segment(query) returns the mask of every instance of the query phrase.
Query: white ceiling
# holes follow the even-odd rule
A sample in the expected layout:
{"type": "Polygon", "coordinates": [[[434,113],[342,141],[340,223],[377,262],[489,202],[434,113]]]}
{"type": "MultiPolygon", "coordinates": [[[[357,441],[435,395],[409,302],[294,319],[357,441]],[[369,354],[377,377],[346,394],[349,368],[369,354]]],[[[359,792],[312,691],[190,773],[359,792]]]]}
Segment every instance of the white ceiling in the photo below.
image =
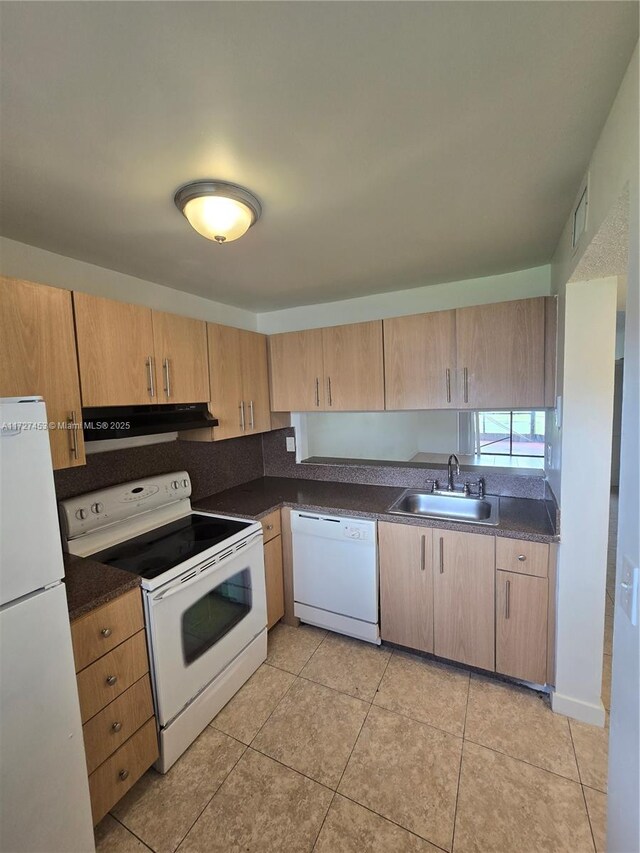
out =
{"type": "Polygon", "coordinates": [[[141,2],[2,3],[2,133],[0,141],[1,233],[10,238],[227,303],[260,310],[325,301],[525,268],[549,262],[591,153],[638,38],[638,4],[634,2],[141,2]],[[220,178],[246,185],[262,198],[264,218],[239,241],[220,247],[197,235],[173,206],[172,195],[178,185],[196,178],[220,178]]]}

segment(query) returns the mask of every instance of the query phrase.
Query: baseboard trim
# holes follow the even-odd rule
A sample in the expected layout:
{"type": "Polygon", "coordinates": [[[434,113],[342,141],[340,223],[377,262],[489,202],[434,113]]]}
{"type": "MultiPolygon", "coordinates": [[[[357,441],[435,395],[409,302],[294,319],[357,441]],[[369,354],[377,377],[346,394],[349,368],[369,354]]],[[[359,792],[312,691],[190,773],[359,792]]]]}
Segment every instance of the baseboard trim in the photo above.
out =
{"type": "Polygon", "coordinates": [[[606,711],[601,701],[597,704],[584,702],[573,697],[567,696],[554,691],[551,695],[551,705],[554,712],[568,716],[582,722],[597,726],[604,727],[606,719],[606,711]]]}

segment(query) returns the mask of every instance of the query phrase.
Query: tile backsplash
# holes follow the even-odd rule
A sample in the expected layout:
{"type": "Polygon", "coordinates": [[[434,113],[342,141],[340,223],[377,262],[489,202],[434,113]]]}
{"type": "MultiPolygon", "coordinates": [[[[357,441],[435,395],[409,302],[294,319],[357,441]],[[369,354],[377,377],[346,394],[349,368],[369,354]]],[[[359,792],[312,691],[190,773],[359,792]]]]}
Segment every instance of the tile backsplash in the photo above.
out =
{"type": "MultiPolygon", "coordinates": [[[[192,481],[192,498],[196,500],[259,477],[268,476],[374,485],[409,487],[424,487],[427,479],[443,479],[443,469],[397,463],[359,464],[356,460],[330,464],[295,463],[295,454],[286,450],[285,438],[294,435],[293,427],[261,434],[214,442],[175,441],[88,455],[86,466],[55,471],[56,494],[59,500],[78,494],[145,477],[180,470],[188,471],[192,481]]],[[[487,494],[540,499],[550,498],[544,474],[522,474],[493,472],[484,473],[487,494]]]]}
{"type": "MultiPolygon", "coordinates": [[[[285,438],[294,435],[293,427],[270,432],[263,435],[264,475],[268,476],[353,483],[372,485],[384,485],[416,488],[424,487],[428,479],[438,479],[442,482],[446,477],[443,467],[431,468],[427,464],[417,467],[413,464],[391,463],[359,464],[357,460],[328,464],[296,463],[294,453],[286,451],[285,438]]],[[[534,474],[518,474],[487,471],[484,475],[487,493],[504,496],[543,499],[547,496],[544,471],[534,474]]],[[[479,475],[476,471],[468,476],[472,481],[479,475]]]]}
{"type": "Polygon", "coordinates": [[[192,483],[192,499],[198,499],[259,477],[263,476],[262,435],[254,435],[240,438],[213,442],[194,442],[178,440],[156,444],[92,454],[87,456],[87,465],[56,471],[54,475],[58,500],[124,482],[177,470],[189,471],[192,483]]]}

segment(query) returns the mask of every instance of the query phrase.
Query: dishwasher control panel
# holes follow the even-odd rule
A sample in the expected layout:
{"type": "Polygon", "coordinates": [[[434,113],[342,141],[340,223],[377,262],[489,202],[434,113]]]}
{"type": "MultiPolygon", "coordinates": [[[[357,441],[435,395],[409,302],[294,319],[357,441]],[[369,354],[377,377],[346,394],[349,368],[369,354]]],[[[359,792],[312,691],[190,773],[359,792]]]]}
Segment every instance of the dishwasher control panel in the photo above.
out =
{"type": "Polygon", "coordinates": [[[309,535],[336,540],[348,540],[355,543],[376,543],[376,522],[372,520],[362,520],[344,517],[327,516],[311,512],[299,511],[292,511],[291,516],[292,530],[309,535]]]}
{"type": "Polygon", "coordinates": [[[345,537],[349,539],[363,541],[371,539],[371,529],[369,525],[360,524],[352,522],[346,522],[343,526],[343,532],[345,537]]]}

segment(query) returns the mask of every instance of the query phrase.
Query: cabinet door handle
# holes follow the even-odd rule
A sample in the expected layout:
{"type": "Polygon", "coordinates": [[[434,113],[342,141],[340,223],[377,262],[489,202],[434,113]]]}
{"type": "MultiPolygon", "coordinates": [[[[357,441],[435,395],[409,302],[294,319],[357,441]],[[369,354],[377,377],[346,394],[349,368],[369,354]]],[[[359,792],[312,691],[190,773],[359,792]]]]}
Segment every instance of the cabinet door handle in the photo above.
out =
{"type": "Polygon", "coordinates": [[[150,398],[154,399],[155,395],[155,390],[153,364],[153,357],[149,355],[146,361],[146,365],[148,373],[148,391],[150,398]]]}
{"type": "Polygon", "coordinates": [[[316,376],[315,383],[315,391],[316,405],[318,408],[320,404],[319,395],[319,380],[316,376]]]}
{"type": "Polygon", "coordinates": [[[510,580],[506,580],[505,601],[505,619],[510,619],[510,585],[511,584],[510,580]]]}
{"type": "Polygon", "coordinates": [[[112,633],[112,629],[108,627],[103,627],[100,632],[102,637],[106,638],[110,637],[112,633]]]}
{"type": "Polygon", "coordinates": [[[252,399],[250,402],[249,400],[250,422],[250,429],[253,430],[254,428],[254,404],[252,399]]]}
{"type": "Polygon", "coordinates": [[[444,541],[443,537],[439,537],[439,566],[440,574],[444,574],[444,541]]]}
{"type": "Polygon", "coordinates": [[[464,402],[467,403],[469,402],[469,397],[468,392],[469,388],[468,377],[468,368],[464,366],[463,371],[463,378],[464,398],[464,402]]]}
{"type": "Polygon", "coordinates": [[[426,536],[422,534],[421,539],[421,571],[425,571],[426,565],[426,536]]]}
{"type": "Polygon", "coordinates": [[[68,428],[70,433],[70,452],[73,458],[77,460],[78,458],[78,447],[76,431],[77,427],[76,420],[76,411],[71,411],[67,419],[68,428]]]}
{"type": "Polygon", "coordinates": [[[328,377],[328,399],[329,405],[331,408],[332,404],[332,394],[331,379],[332,378],[328,377]]]}
{"type": "Polygon", "coordinates": [[[163,368],[165,380],[165,384],[164,388],[167,398],[171,397],[170,378],[170,363],[168,358],[163,359],[163,368]]]}
{"type": "Polygon", "coordinates": [[[241,401],[239,405],[240,415],[240,429],[245,432],[245,420],[244,401],[241,401]]]}
{"type": "Polygon", "coordinates": [[[106,677],[106,684],[110,686],[112,686],[116,684],[117,680],[117,676],[115,675],[110,675],[106,677]]]}
{"type": "Polygon", "coordinates": [[[446,394],[447,402],[451,404],[451,373],[450,368],[446,368],[446,394]]]}

